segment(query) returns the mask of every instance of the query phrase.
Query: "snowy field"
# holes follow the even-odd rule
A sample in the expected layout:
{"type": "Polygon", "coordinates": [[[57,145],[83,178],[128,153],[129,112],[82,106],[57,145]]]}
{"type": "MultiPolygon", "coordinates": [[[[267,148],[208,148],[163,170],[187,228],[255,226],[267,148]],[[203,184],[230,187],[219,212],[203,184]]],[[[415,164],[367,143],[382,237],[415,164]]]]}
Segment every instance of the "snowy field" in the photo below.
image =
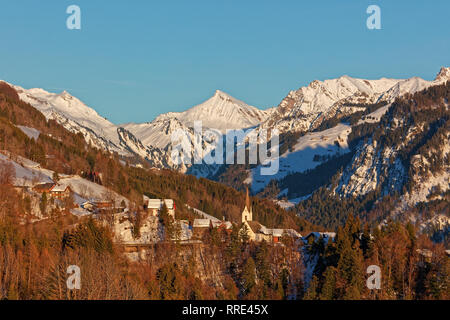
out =
{"type": "Polygon", "coordinates": [[[349,152],[347,138],[351,131],[351,126],[344,124],[340,124],[335,127],[322,131],[309,133],[299,138],[292,152],[288,151],[273,161],[279,161],[279,170],[277,174],[273,175],[261,175],[260,165],[252,170],[249,177],[246,181],[252,182],[251,189],[255,193],[261,190],[273,179],[279,180],[292,173],[299,172],[303,172],[309,169],[313,169],[322,162],[314,161],[314,155],[325,156],[333,156],[339,153],[342,154],[349,152]],[[340,146],[335,145],[335,141],[338,141],[340,146]]]}

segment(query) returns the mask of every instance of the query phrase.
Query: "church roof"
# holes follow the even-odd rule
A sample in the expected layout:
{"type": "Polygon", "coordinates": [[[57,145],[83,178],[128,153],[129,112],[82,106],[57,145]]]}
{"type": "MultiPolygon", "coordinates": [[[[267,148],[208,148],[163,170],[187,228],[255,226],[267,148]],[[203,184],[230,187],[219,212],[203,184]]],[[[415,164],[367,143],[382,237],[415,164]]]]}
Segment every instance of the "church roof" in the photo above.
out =
{"type": "Polygon", "coordinates": [[[253,232],[256,233],[260,232],[260,231],[263,227],[259,222],[255,221],[247,221],[247,223],[253,232]]]}
{"type": "Polygon", "coordinates": [[[211,220],[207,219],[195,219],[193,225],[194,228],[205,228],[210,226],[211,220]]]}

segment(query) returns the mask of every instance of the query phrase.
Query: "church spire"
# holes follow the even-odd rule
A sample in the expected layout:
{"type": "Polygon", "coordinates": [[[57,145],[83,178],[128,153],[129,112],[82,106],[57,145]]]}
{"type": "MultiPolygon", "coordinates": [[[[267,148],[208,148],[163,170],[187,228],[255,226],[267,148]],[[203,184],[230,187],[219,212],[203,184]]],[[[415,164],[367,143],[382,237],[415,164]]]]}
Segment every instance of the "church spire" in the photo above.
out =
{"type": "Polygon", "coordinates": [[[251,210],[250,204],[250,200],[248,186],[246,189],[246,206],[249,211],[251,210]]]}
{"type": "Polygon", "coordinates": [[[246,202],[245,207],[242,213],[242,223],[244,223],[246,221],[252,221],[252,210],[250,200],[249,191],[247,187],[246,194],[246,202]]]}

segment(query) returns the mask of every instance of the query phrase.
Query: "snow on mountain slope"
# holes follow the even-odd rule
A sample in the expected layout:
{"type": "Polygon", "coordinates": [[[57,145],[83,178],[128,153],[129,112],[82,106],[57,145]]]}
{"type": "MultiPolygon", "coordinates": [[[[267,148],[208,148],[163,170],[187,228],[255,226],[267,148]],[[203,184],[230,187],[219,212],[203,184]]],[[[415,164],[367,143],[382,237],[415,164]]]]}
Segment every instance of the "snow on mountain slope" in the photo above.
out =
{"type": "Polygon", "coordinates": [[[145,145],[149,145],[154,147],[163,149],[169,145],[171,141],[171,137],[172,133],[179,129],[184,130],[188,130],[188,126],[183,125],[177,118],[161,117],[161,116],[151,122],[139,124],[130,123],[122,126],[123,127],[134,134],[145,145]]]}
{"type": "MultiPolygon", "coordinates": [[[[320,81],[315,80],[307,86],[291,92],[275,109],[261,110],[244,103],[219,90],[208,100],[184,112],[172,112],[160,115],[154,121],[140,124],[131,123],[120,126],[115,125],[79,100],[65,91],[59,94],[48,92],[42,89],[24,89],[18,86],[14,86],[22,100],[29,103],[39,110],[49,119],[53,119],[72,132],[82,133],[86,141],[96,147],[126,155],[134,154],[146,159],[152,166],[176,169],[185,172],[189,169],[186,165],[174,165],[170,158],[172,149],[171,142],[172,133],[179,129],[187,133],[192,142],[193,136],[193,121],[201,120],[204,128],[218,129],[223,133],[228,129],[240,129],[254,127],[277,129],[282,133],[289,131],[311,131],[319,127],[322,122],[337,116],[340,117],[364,110],[363,104],[385,101],[392,102],[395,98],[408,92],[413,93],[426,87],[444,82],[450,78],[450,68],[442,68],[434,81],[426,81],[417,77],[404,80],[382,78],[378,80],[369,80],[353,78],[346,76],[335,79],[320,81]]],[[[388,107],[383,107],[365,118],[367,122],[375,122],[387,111],[388,107]]],[[[198,174],[203,175],[217,171],[216,167],[210,169],[204,167],[195,169],[198,174]]],[[[214,145],[210,142],[204,141],[204,149],[209,153],[214,145]]]]}
{"type": "MultiPolygon", "coordinates": [[[[14,172],[13,185],[20,187],[32,187],[42,183],[54,183],[53,179],[54,171],[42,168],[40,164],[17,155],[12,154],[6,151],[2,151],[0,154],[0,163],[5,162],[9,163],[13,166],[14,172]]],[[[85,179],[77,175],[65,175],[61,174],[58,184],[64,186],[69,186],[75,194],[73,195],[78,205],[89,199],[106,200],[109,198],[113,198],[118,206],[122,200],[128,204],[129,200],[113,191],[105,187],[85,179]]]]}
{"type": "Polygon", "coordinates": [[[124,152],[119,146],[120,141],[117,131],[117,126],[101,116],[94,110],[75,97],[71,95],[66,91],[58,94],[48,92],[39,88],[25,89],[18,86],[12,85],[16,90],[20,98],[42,112],[46,118],[55,120],[70,131],[76,133],[81,132],[84,136],[87,142],[92,144],[100,148],[117,152],[124,152]]]}
{"type": "MultiPolygon", "coordinates": [[[[439,85],[450,79],[450,68],[442,68],[434,81],[427,81],[416,77],[404,80],[387,79],[373,80],[356,79],[345,76],[335,79],[322,81],[313,81],[309,86],[290,93],[288,97],[283,100],[277,109],[260,127],[277,128],[280,132],[293,131],[302,131],[307,133],[301,136],[294,148],[295,152],[288,152],[280,156],[280,168],[278,174],[271,176],[259,176],[259,167],[249,170],[249,175],[243,183],[250,184],[253,192],[259,192],[273,179],[279,181],[284,177],[292,173],[305,171],[313,168],[321,163],[312,161],[315,155],[324,156],[327,152],[323,153],[317,152],[317,147],[311,147],[319,135],[327,136],[329,130],[339,132],[339,128],[343,128],[341,124],[334,128],[320,132],[310,132],[319,126],[321,122],[339,115],[343,115],[366,110],[361,104],[370,104],[386,101],[387,105],[381,107],[369,114],[363,116],[356,125],[379,122],[389,109],[396,98],[408,93],[415,93],[431,86],[439,85]]],[[[336,190],[341,195],[363,195],[375,190],[383,184],[383,194],[400,189],[405,182],[407,172],[398,157],[398,150],[390,148],[380,149],[376,141],[370,140],[361,144],[353,158],[351,166],[346,169],[336,190]]],[[[328,141],[330,148],[322,145],[322,150],[332,151],[327,154],[332,156],[338,150],[333,150],[333,141],[328,141]]],[[[348,126],[349,132],[340,138],[347,143],[347,135],[352,129],[348,126]]],[[[347,152],[343,148],[341,152],[347,152]]],[[[340,146],[344,145],[339,141],[340,146]]]]}
{"type": "Polygon", "coordinates": [[[362,119],[357,123],[358,125],[364,123],[375,123],[380,121],[382,117],[388,110],[392,104],[391,103],[382,107],[367,115],[362,117],[362,119]]]}
{"type": "Polygon", "coordinates": [[[339,77],[341,78],[322,81],[313,81],[307,87],[303,87],[296,91],[291,91],[285,99],[284,98],[276,110],[262,125],[264,127],[276,127],[281,132],[285,132],[289,130],[300,131],[307,131],[313,129],[319,125],[321,121],[325,120],[334,116],[340,111],[343,113],[348,114],[358,111],[359,108],[344,106],[345,103],[373,103],[377,101],[381,94],[387,91],[400,81],[395,79],[366,80],[362,79],[357,79],[346,76],[339,77]]]}
{"type": "Polygon", "coordinates": [[[406,79],[390,79],[382,78],[378,80],[369,80],[353,78],[345,76],[335,79],[320,81],[316,80],[310,83],[307,87],[303,87],[295,91],[291,91],[286,98],[284,98],[277,108],[261,126],[267,128],[277,128],[280,132],[295,131],[307,131],[315,129],[325,120],[332,118],[337,115],[344,116],[362,110],[353,104],[370,104],[382,101],[386,101],[390,103],[398,97],[408,93],[414,93],[434,85],[438,85],[450,79],[450,68],[442,67],[434,81],[427,81],[417,77],[406,79]]]}
{"type": "Polygon", "coordinates": [[[6,162],[11,163],[14,169],[15,175],[13,181],[13,186],[23,186],[32,187],[39,183],[48,183],[53,182],[51,178],[53,173],[52,171],[41,168],[39,164],[34,162],[30,160],[19,156],[15,156],[6,151],[2,151],[0,154],[0,162],[6,162]]]}
{"type": "MultiPolygon", "coordinates": [[[[393,104],[394,109],[388,110],[389,113],[382,115],[384,123],[381,128],[373,127],[371,135],[360,141],[356,147],[356,151],[351,162],[344,170],[334,191],[341,196],[348,197],[364,196],[379,189],[382,196],[396,192],[403,192],[404,207],[413,206],[420,202],[426,202],[428,197],[436,190],[436,197],[450,188],[450,166],[448,160],[450,156],[450,129],[448,121],[448,102],[444,101],[430,103],[424,106],[413,114],[409,109],[404,110],[393,104]],[[402,188],[408,183],[409,189],[406,193],[402,188]]],[[[417,78],[408,80],[407,88],[412,91],[429,86],[422,80],[417,78]]],[[[361,124],[369,121],[364,120],[357,124],[361,124]]]]}
{"type": "Polygon", "coordinates": [[[49,118],[55,112],[66,117],[66,118],[78,123],[83,126],[91,129],[100,135],[106,137],[110,140],[116,143],[118,142],[116,131],[116,126],[109,121],[102,117],[94,110],[90,108],[78,99],[65,91],[59,94],[48,92],[42,89],[37,89],[35,88],[27,90],[17,86],[14,86],[22,100],[31,104],[49,118]]]}
{"type": "Polygon", "coordinates": [[[23,132],[30,138],[36,140],[39,138],[40,134],[40,133],[37,129],[24,126],[18,125],[17,127],[23,132]]]}
{"type": "MultiPolygon", "coordinates": [[[[29,103],[44,114],[45,118],[55,120],[71,132],[82,133],[87,142],[99,148],[125,155],[137,155],[145,159],[152,165],[158,167],[170,168],[186,172],[189,166],[173,164],[170,156],[172,151],[171,140],[172,133],[179,129],[188,134],[192,142],[194,133],[191,127],[196,120],[201,120],[204,128],[212,128],[220,130],[245,128],[257,125],[268,117],[271,111],[263,111],[248,105],[222,92],[218,91],[207,101],[184,112],[163,114],[150,123],[136,124],[132,123],[121,126],[117,126],[101,116],[95,111],[65,91],[59,94],[48,92],[42,89],[26,89],[13,85],[22,100],[29,103]]],[[[211,143],[204,140],[205,153],[211,152],[211,143]]],[[[207,174],[210,170],[201,170],[207,174]]]]}
{"type": "Polygon", "coordinates": [[[181,113],[169,113],[161,115],[156,119],[177,118],[181,123],[192,128],[194,121],[202,120],[203,127],[218,129],[225,133],[227,129],[237,129],[253,127],[265,120],[272,110],[264,111],[248,105],[217,89],[213,97],[201,104],[181,113]]]}
{"type": "Polygon", "coordinates": [[[251,170],[247,183],[251,181],[251,186],[252,192],[259,192],[273,179],[279,180],[288,175],[297,172],[303,172],[309,169],[313,169],[322,162],[315,160],[315,157],[331,157],[337,154],[343,154],[349,152],[347,141],[347,137],[351,132],[351,126],[344,124],[340,124],[335,127],[322,131],[309,133],[299,138],[292,151],[288,151],[279,157],[279,172],[275,175],[261,175],[260,165],[251,170]]]}
{"type": "MultiPolygon", "coordinates": [[[[200,152],[199,147],[193,144],[194,136],[193,126],[195,121],[201,121],[203,130],[210,128],[214,129],[223,134],[229,129],[242,129],[256,126],[267,118],[274,109],[264,110],[260,110],[232,97],[224,92],[217,90],[213,96],[203,103],[183,112],[171,112],[158,116],[154,121],[140,124],[132,123],[122,125],[122,127],[134,134],[150,152],[147,158],[153,165],[163,165],[185,172],[192,166],[188,164],[174,165],[171,160],[172,144],[172,134],[178,130],[185,132],[192,145],[193,150],[200,152]]],[[[207,176],[217,171],[218,167],[214,166],[197,165],[190,173],[200,176],[207,176]]],[[[203,154],[209,154],[214,148],[216,139],[209,140],[203,138],[203,154]]]]}
{"type": "Polygon", "coordinates": [[[122,126],[131,132],[145,144],[160,148],[165,148],[170,142],[171,135],[175,130],[180,129],[185,130],[193,127],[195,121],[202,121],[202,128],[211,128],[219,130],[223,133],[228,129],[238,129],[249,128],[257,125],[266,119],[274,109],[264,110],[260,110],[232,97],[224,92],[217,90],[212,98],[183,112],[171,112],[158,116],[154,121],[140,124],[130,123],[122,126]]]}
{"type": "Polygon", "coordinates": [[[345,169],[340,181],[336,189],[336,193],[343,196],[360,196],[376,190],[378,186],[384,185],[383,195],[400,190],[406,179],[406,170],[398,156],[398,151],[391,148],[380,149],[376,140],[371,139],[366,143],[361,143],[349,166],[345,169]]]}

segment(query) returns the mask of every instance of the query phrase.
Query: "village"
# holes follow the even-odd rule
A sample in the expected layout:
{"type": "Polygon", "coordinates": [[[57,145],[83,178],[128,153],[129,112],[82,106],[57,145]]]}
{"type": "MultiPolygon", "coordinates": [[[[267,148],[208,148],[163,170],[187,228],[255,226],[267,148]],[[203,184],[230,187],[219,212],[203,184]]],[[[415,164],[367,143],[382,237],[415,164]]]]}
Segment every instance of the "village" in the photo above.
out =
{"type": "MultiPolygon", "coordinates": [[[[139,206],[108,188],[102,185],[102,173],[96,172],[81,172],[77,175],[64,175],[42,167],[38,163],[11,153],[6,150],[0,150],[0,161],[10,162],[15,170],[14,187],[30,205],[31,221],[36,222],[43,220],[58,212],[67,212],[79,218],[91,217],[108,226],[113,232],[115,242],[132,249],[140,246],[151,245],[166,241],[175,241],[181,244],[200,244],[212,230],[230,234],[234,228],[238,227],[252,242],[266,242],[273,245],[283,246],[283,239],[290,238],[296,243],[307,243],[312,239],[317,240],[326,236],[334,239],[334,233],[325,234],[317,232],[310,232],[304,237],[294,229],[269,228],[253,219],[253,213],[248,190],[240,221],[228,221],[224,218],[220,219],[190,206],[186,203],[180,205],[190,210],[195,218],[189,221],[185,219],[177,219],[175,201],[171,199],[156,199],[143,196],[142,202],[139,206]],[[160,214],[164,207],[171,219],[172,228],[168,228],[162,224],[160,214]],[[168,238],[165,229],[175,229],[168,238]]],[[[21,126],[20,129],[31,138],[36,139],[40,133],[30,128],[21,126]]],[[[53,154],[46,154],[46,158],[53,158],[53,154]]]]}
{"type": "Polygon", "coordinates": [[[223,219],[221,220],[198,209],[186,205],[197,217],[191,223],[187,220],[176,220],[176,207],[175,202],[171,199],[150,199],[144,195],[144,209],[147,216],[140,226],[139,239],[133,236],[133,213],[126,211],[116,214],[115,219],[114,230],[116,238],[120,243],[130,246],[156,243],[164,239],[164,231],[158,224],[162,210],[166,210],[171,218],[175,227],[178,232],[175,232],[170,240],[183,244],[202,243],[203,238],[214,229],[218,231],[230,234],[234,226],[238,226],[247,234],[249,241],[259,242],[263,241],[275,245],[283,245],[281,241],[282,237],[290,237],[295,241],[302,240],[302,235],[293,229],[274,229],[268,228],[256,221],[253,221],[253,212],[250,202],[250,198],[247,190],[246,203],[241,215],[241,223],[237,224],[223,219]]]}
{"type": "MultiPolygon", "coordinates": [[[[132,248],[160,243],[166,241],[175,241],[181,244],[202,244],[205,235],[210,233],[213,229],[230,234],[234,227],[239,227],[248,237],[248,241],[259,242],[265,241],[269,244],[283,246],[282,238],[290,238],[295,242],[307,242],[310,238],[319,239],[324,233],[312,232],[304,237],[294,229],[269,228],[254,220],[252,207],[248,190],[247,191],[245,205],[241,214],[241,221],[228,222],[225,218],[219,219],[187,204],[178,204],[184,206],[194,214],[195,218],[190,221],[176,218],[177,207],[174,199],[156,199],[143,196],[141,207],[132,206],[129,200],[97,183],[101,179],[101,175],[90,173],[89,180],[76,175],[60,175],[50,170],[41,168],[39,164],[27,159],[1,151],[0,156],[0,161],[7,161],[13,165],[16,175],[14,181],[14,188],[21,193],[23,198],[29,199],[31,212],[34,217],[32,221],[38,221],[47,218],[53,212],[60,211],[66,211],[79,218],[91,217],[110,227],[113,232],[116,243],[132,248]],[[161,222],[161,213],[164,209],[167,213],[175,231],[168,239],[165,233],[165,228],[161,222]],[[138,225],[136,222],[138,213],[141,218],[138,225]]],[[[334,238],[334,233],[327,234],[334,238]]]]}

